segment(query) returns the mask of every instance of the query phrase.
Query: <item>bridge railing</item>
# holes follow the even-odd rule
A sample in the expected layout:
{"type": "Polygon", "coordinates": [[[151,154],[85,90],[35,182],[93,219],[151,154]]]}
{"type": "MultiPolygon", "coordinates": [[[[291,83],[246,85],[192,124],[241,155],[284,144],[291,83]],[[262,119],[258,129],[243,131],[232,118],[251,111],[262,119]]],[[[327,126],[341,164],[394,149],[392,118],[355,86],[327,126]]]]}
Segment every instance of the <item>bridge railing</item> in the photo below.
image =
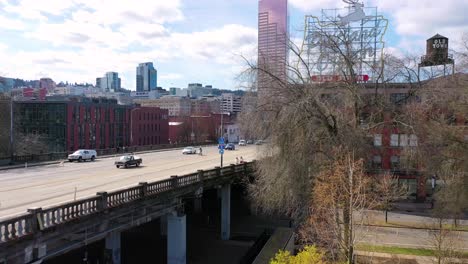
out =
{"type": "Polygon", "coordinates": [[[32,224],[34,215],[30,214],[24,214],[0,222],[0,243],[6,241],[14,240],[20,237],[22,237],[32,233],[31,222],[32,224]]]}
{"type": "Polygon", "coordinates": [[[205,181],[227,176],[242,175],[254,167],[254,162],[236,165],[232,165],[221,168],[217,167],[213,169],[204,171],[200,170],[195,173],[179,176],[171,176],[171,178],[149,183],[145,182],[140,183],[136,186],[111,192],[99,192],[93,196],[47,208],[34,208],[28,209],[27,213],[0,221],[0,244],[10,241],[17,240],[36,232],[41,231],[77,220],[87,216],[120,206],[148,197],[156,196],[159,194],[192,185],[202,183],[205,181]]]}

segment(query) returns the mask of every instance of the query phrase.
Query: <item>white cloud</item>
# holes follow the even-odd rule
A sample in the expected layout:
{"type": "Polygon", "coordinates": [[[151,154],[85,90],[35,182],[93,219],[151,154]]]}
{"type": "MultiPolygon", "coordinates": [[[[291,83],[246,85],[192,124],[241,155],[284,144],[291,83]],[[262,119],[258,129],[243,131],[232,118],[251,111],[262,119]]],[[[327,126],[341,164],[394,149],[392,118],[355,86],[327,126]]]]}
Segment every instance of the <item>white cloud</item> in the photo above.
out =
{"type": "Polygon", "coordinates": [[[165,73],[167,74],[162,74],[157,78],[168,80],[178,80],[183,78],[183,75],[178,73],[165,73]]]}
{"type": "Polygon", "coordinates": [[[73,6],[73,1],[57,0],[43,0],[39,1],[35,0],[23,0],[16,4],[12,4],[8,2],[5,3],[6,7],[4,7],[4,10],[11,13],[17,14],[23,18],[28,19],[34,19],[45,20],[47,19],[46,14],[58,15],[62,14],[64,10],[73,6]]]}
{"type": "Polygon", "coordinates": [[[297,8],[305,12],[316,11],[318,11],[322,9],[331,8],[342,7],[346,4],[339,0],[312,0],[314,1],[308,0],[289,0],[289,4],[296,8],[297,8]]]}
{"type": "Polygon", "coordinates": [[[173,0],[169,1],[161,0],[140,0],[136,1],[120,0],[26,0],[22,0],[17,4],[8,3],[3,0],[5,6],[3,9],[10,13],[16,14],[26,19],[38,19],[43,21],[47,19],[48,14],[59,16],[64,15],[66,10],[72,13],[77,12],[74,18],[78,20],[91,22],[104,25],[121,24],[131,22],[158,23],[177,21],[183,19],[180,0],[173,0]]]}
{"type": "Polygon", "coordinates": [[[23,30],[25,27],[24,23],[19,20],[7,18],[8,17],[2,16],[0,14],[0,28],[6,29],[9,30],[23,30]]]}
{"type": "Polygon", "coordinates": [[[183,33],[167,26],[174,22],[183,22],[184,17],[181,0],[140,0],[136,1],[118,0],[32,0],[10,1],[0,0],[0,5],[9,17],[14,16],[21,18],[16,24],[10,19],[0,17],[0,26],[14,28],[22,32],[22,36],[27,38],[30,43],[40,40],[43,46],[48,43],[50,48],[35,50],[34,45],[26,51],[20,51],[13,48],[6,54],[4,44],[0,45],[0,55],[2,59],[0,71],[5,72],[10,76],[31,79],[48,76],[57,81],[84,82],[94,83],[95,78],[109,71],[118,71],[126,88],[135,89],[135,68],[138,63],[146,61],[153,61],[158,69],[160,83],[166,81],[177,83],[189,79],[216,84],[215,79],[230,82],[245,64],[241,55],[250,60],[256,55],[257,29],[234,24],[226,25],[190,32],[191,25],[187,25],[183,33]],[[173,68],[180,69],[180,72],[174,72],[173,68]],[[52,19],[51,15],[59,16],[52,19]]]}
{"type": "Polygon", "coordinates": [[[396,31],[403,36],[420,36],[429,37],[438,32],[444,35],[444,32],[468,30],[468,17],[464,14],[468,8],[468,1],[450,0],[445,0],[442,4],[440,1],[426,0],[412,0],[408,1],[398,0],[379,0],[378,3],[382,11],[389,13],[394,20],[396,25],[396,31]]]}
{"type": "MultiPolygon", "coordinates": [[[[140,44],[146,46],[145,50],[126,50],[125,45],[142,40],[137,31],[132,34],[126,34],[112,31],[110,27],[92,24],[77,24],[72,21],[68,21],[63,24],[40,24],[36,32],[28,34],[31,38],[50,42],[57,47],[75,45],[81,48],[72,50],[63,50],[59,48],[36,51],[10,53],[1,61],[0,70],[6,72],[10,75],[27,79],[33,79],[47,75],[57,81],[86,82],[94,83],[95,79],[108,71],[117,71],[121,76],[124,87],[134,90],[135,82],[135,68],[137,64],[146,61],[153,61],[158,69],[160,82],[169,81],[179,82],[188,75],[192,78],[201,81],[214,83],[219,77],[223,80],[232,79],[240,72],[233,72],[233,69],[237,70],[245,64],[240,55],[244,55],[247,59],[252,59],[256,52],[257,33],[256,29],[238,25],[229,25],[210,30],[188,33],[171,33],[159,27],[164,36],[156,38],[150,38],[140,44]],[[181,73],[167,73],[162,65],[181,65],[181,73]],[[54,38],[50,38],[47,32],[54,32],[54,38]],[[11,69],[22,69],[12,74],[11,69]]],[[[121,32],[129,30],[124,27],[121,32]]]]}
{"type": "Polygon", "coordinates": [[[99,1],[93,0],[75,0],[76,2],[81,4],[88,8],[92,9],[91,13],[93,14],[92,18],[94,22],[105,24],[121,24],[122,22],[139,23],[161,23],[178,21],[183,19],[184,17],[181,10],[181,0],[140,0],[136,1],[120,0],[103,0],[99,1]]]}

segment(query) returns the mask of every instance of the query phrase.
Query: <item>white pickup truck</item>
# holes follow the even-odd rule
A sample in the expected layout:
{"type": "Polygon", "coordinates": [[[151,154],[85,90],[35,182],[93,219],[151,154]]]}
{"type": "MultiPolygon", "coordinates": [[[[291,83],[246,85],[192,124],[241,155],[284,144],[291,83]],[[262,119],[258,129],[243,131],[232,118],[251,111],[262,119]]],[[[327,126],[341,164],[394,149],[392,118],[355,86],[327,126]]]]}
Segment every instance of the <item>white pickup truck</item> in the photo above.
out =
{"type": "Polygon", "coordinates": [[[93,161],[97,158],[97,154],[95,150],[91,150],[81,149],[76,151],[72,154],[68,155],[68,158],[69,162],[72,162],[76,160],[80,162],[82,161],[89,160],[93,161]]]}

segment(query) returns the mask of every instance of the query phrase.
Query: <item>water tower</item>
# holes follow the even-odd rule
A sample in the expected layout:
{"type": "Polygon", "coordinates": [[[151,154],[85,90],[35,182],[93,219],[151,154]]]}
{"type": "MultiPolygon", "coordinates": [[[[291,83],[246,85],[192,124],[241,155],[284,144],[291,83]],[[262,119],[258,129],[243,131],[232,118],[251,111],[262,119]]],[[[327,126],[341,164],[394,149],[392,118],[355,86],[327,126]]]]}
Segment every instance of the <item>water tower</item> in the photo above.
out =
{"type": "Polygon", "coordinates": [[[448,53],[449,49],[449,39],[443,36],[436,34],[436,35],[428,39],[426,43],[426,55],[421,57],[421,62],[418,68],[418,74],[419,72],[419,68],[422,67],[444,66],[444,75],[445,77],[447,65],[452,65],[452,74],[454,74],[455,64],[453,57],[453,55],[448,53]]]}

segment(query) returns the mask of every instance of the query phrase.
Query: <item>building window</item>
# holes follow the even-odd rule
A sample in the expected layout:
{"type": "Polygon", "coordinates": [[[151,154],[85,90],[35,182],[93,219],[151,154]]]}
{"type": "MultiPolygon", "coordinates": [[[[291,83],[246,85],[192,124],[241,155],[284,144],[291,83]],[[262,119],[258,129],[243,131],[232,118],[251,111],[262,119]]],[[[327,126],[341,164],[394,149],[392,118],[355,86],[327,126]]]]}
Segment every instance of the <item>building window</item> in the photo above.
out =
{"type": "Polygon", "coordinates": [[[400,140],[400,146],[402,147],[406,147],[408,144],[408,135],[404,134],[400,134],[399,137],[400,137],[399,142],[400,140]]]}
{"type": "Polygon", "coordinates": [[[391,137],[390,146],[398,146],[399,144],[399,135],[397,134],[391,134],[391,137]]]}
{"type": "Polygon", "coordinates": [[[398,156],[391,156],[391,169],[395,170],[400,168],[400,157],[398,156]]]}
{"type": "Polygon", "coordinates": [[[407,94],[405,93],[393,93],[390,95],[390,99],[391,103],[399,105],[405,103],[405,102],[407,98],[407,94]]]}
{"type": "Polygon", "coordinates": [[[409,140],[409,146],[414,147],[418,146],[418,137],[416,135],[412,134],[411,133],[409,140]]]}
{"type": "Polygon", "coordinates": [[[374,134],[374,146],[382,146],[382,135],[380,134],[374,134]]]}
{"type": "Polygon", "coordinates": [[[416,197],[417,193],[417,184],[416,179],[398,179],[399,185],[404,187],[407,191],[407,195],[410,197],[416,197]]]}
{"type": "Polygon", "coordinates": [[[382,160],[380,155],[374,155],[372,161],[372,168],[375,169],[381,169],[382,165],[382,160]]]}

